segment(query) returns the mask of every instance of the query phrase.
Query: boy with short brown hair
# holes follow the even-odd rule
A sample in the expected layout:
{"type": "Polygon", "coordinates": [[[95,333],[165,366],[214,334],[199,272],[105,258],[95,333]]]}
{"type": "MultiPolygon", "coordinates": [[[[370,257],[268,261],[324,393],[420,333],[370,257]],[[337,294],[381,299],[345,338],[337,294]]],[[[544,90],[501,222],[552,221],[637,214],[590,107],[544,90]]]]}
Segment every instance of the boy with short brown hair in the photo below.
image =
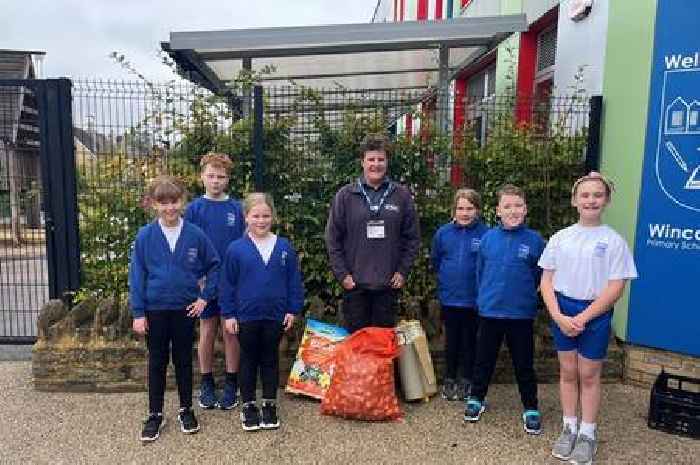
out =
{"type": "MultiPolygon", "coordinates": [[[[213,243],[220,257],[224,257],[229,244],[243,235],[245,224],[240,202],[229,197],[227,192],[229,183],[229,173],[233,164],[227,154],[210,152],[202,156],[200,163],[201,169],[201,178],[206,193],[189,204],[185,213],[185,218],[201,228],[213,243]]],[[[228,411],[237,405],[239,354],[240,350],[237,336],[223,331],[226,370],[226,379],[221,399],[217,397],[213,374],[213,364],[214,344],[218,331],[218,323],[221,318],[221,310],[217,299],[209,303],[200,317],[200,329],[198,354],[201,376],[199,406],[205,409],[212,409],[218,407],[228,411]]]]}

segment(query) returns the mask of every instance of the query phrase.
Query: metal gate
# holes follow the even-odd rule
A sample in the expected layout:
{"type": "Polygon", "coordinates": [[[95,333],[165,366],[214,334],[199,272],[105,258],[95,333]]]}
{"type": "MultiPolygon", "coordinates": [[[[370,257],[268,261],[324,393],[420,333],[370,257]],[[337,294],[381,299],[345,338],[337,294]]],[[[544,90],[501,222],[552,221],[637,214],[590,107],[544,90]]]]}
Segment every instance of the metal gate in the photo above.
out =
{"type": "Polygon", "coordinates": [[[60,297],[67,290],[78,289],[78,243],[71,115],[70,80],[53,80],[0,80],[0,343],[33,343],[36,339],[36,321],[42,305],[50,298],[60,297]]]}

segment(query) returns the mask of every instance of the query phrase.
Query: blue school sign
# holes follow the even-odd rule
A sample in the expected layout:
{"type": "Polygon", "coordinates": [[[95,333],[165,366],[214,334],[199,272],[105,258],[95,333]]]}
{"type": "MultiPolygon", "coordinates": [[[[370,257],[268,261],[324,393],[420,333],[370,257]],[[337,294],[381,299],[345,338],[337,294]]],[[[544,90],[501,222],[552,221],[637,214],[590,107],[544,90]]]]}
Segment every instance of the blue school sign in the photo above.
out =
{"type": "Polygon", "coordinates": [[[632,283],[628,327],[628,340],[633,343],[700,356],[700,233],[700,37],[697,20],[700,16],[700,2],[696,0],[658,0],[657,8],[648,118],[634,257],[641,277],[632,283]]]}

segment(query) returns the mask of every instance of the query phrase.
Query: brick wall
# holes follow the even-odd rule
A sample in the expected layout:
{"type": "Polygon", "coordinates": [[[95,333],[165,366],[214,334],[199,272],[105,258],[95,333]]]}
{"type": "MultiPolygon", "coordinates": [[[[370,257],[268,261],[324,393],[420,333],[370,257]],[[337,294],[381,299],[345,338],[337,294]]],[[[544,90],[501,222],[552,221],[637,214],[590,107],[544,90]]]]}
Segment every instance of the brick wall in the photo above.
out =
{"type": "Polygon", "coordinates": [[[668,351],[640,346],[630,345],[626,345],[625,349],[623,377],[625,383],[643,387],[651,387],[662,368],[669,373],[691,377],[700,379],[700,358],[668,351]]]}

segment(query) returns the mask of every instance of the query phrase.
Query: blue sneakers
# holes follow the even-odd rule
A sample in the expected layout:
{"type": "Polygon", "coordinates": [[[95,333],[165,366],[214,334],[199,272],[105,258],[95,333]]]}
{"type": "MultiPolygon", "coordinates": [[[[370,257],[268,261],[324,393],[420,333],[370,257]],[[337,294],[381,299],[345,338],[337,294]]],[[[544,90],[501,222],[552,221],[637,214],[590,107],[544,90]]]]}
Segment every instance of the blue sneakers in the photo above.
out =
{"type": "Polygon", "coordinates": [[[215,387],[213,381],[209,380],[203,380],[200,387],[199,406],[204,409],[213,409],[219,406],[219,402],[215,391],[215,387]]]}
{"type": "Polygon", "coordinates": [[[542,430],[541,421],[541,416],[539,410],[526,410],[522,415],[524,430],[529,434],[537,435],[541,434],[542,430]]]}
{"type": "Polygon", "coordinates": [[[475,422],[479,421],[482,414],[485,410],[485,403],[473,397],[470,397],[466,404],[464,416],[464,422],[475,422]]]}
{"type": "Polygon", "coordinates": [[[237,386],[232,383],[226,382],[224,385],[223,394],[220,402],[220,406],[222,410],[230,410],[234,408],[238,405],[237,392],[237,386]]]}

